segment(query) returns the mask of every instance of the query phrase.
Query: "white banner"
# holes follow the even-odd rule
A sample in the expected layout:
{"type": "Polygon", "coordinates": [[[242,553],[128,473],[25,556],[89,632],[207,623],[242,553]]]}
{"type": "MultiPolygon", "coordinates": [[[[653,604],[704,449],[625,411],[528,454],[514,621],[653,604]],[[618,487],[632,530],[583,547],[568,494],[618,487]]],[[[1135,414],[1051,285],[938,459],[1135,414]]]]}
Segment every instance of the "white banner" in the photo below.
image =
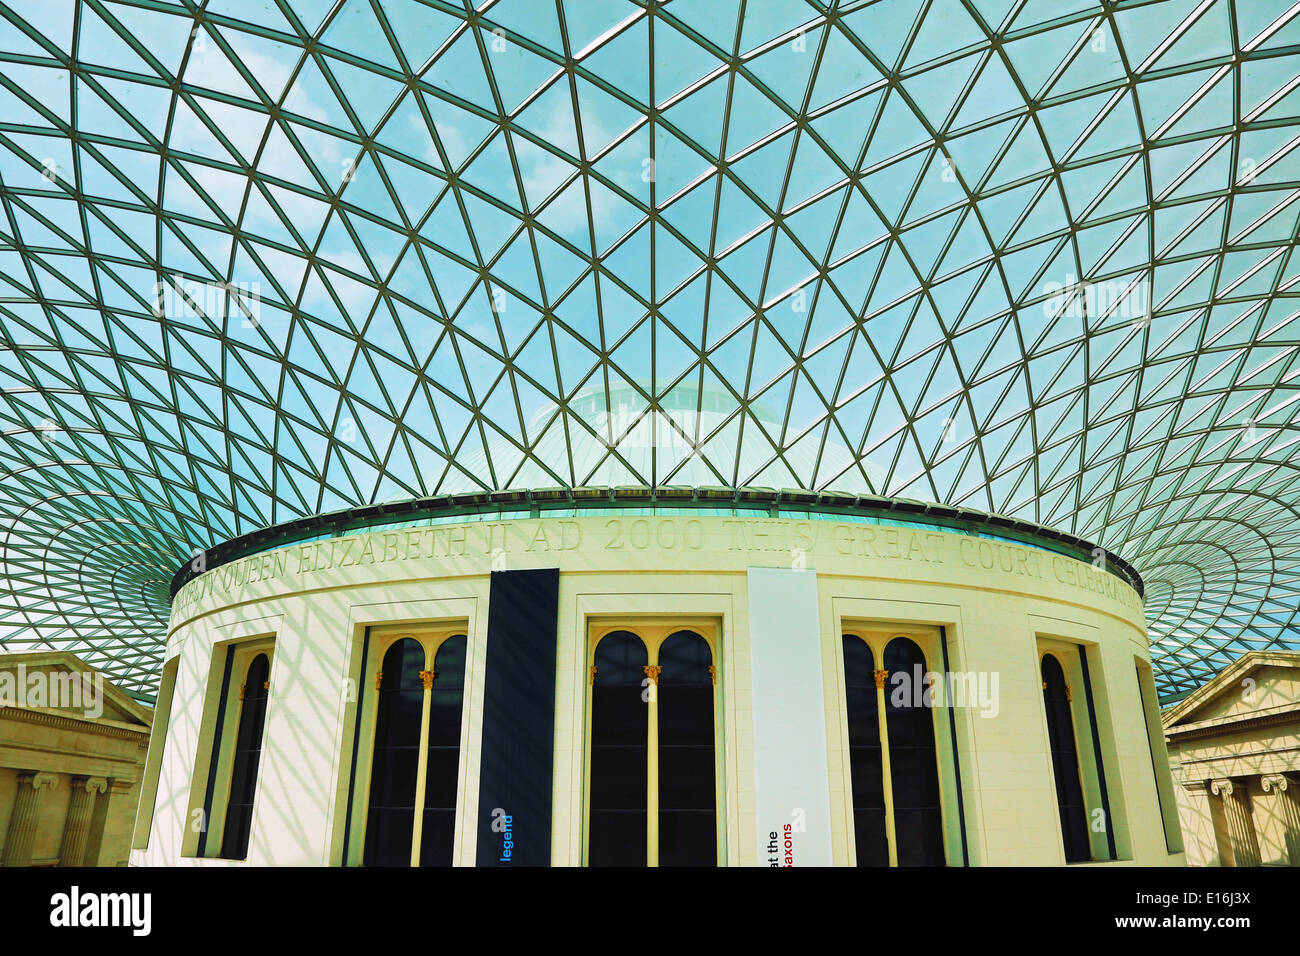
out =
{"type": "Polygon", "coordinates": [[[830,866],[832,862],[825,704],[823,689],[816,571],[750,567],[748,576],[751,673],[758,860],[759,866],[830,866]]]}

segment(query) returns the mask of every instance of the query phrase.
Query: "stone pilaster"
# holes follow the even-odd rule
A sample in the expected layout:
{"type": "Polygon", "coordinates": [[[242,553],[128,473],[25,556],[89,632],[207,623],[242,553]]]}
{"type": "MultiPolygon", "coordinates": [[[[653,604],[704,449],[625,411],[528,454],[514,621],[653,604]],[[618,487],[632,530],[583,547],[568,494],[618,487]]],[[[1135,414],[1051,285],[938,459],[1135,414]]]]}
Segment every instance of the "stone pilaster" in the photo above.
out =
{"type": "Polygon", "coordinates": [[[31,771],[22,771],[17,774],[17,787],[13,809],[9,821],[4,850],[3,866],[30,866],[33,846],[38,825],[41,800],[43,791],[56,787],[57,779],[54,774],[31,771]]]}
{"type": "Polygon", "coordinates": [[[91,822],[85,855],[85,866],[110,866],[125,865],[129,856],[131,835],[139,794],[138,781],[113,778],[108,781],[108,790],[96,803],[91,822]]]}
{"type": "Polygon", "coordinates": [[[1260,853],[1249,805],[1249,796],[1245,784],[1235,784],[1230,778],[1212,779],[1210,786],[1212,793],[1222,798],[1224,810],[1228,825],[1235,866],[1258,866],[1260,862],[1260,853]]]}
{"type": "Polygon", "coordinates": [[[1188,864],[1199,866],[1226,865],[1227,861],[1223,859],[1218,843],[1215,821],[1215,813],[1207,779],[1195,780],[1183,780],[1176,796],[1179,807],[1180,823],[1185,841],[1188,864]]]}
{"type": "Polygon", "coordinates": [[[1272,795],[1277,815],[1283,825],[1289,866],[1300,866],[1300,787],[1283,774],[1270,774],[1261,776],[1261,787],[1264,793],[1272,795]]]}
{"type": "Polygon", "coordinates": [[[86,866],[85,856],[97,795],[107,791],[107,780],[102,777],[77,776],[72,779],[72,788],[59,855],[59,866],[86,866]]]}

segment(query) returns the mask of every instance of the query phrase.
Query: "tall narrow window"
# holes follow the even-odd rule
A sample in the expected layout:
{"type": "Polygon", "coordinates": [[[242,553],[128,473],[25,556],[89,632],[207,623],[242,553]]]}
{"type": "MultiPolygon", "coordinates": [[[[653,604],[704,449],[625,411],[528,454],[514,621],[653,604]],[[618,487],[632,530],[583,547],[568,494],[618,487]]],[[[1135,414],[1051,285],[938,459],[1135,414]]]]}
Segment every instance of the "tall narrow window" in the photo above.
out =
{"type": "Polygon", "coordinates": [[[210,740],[195,757],[195,775],[188,811],[207,825],[185,828],[182,838],[182,855],[205,858],[247,859],[250,846],[253,806],[257,787],[275,641],[273,636],[261,636],[214,644],[200,739],[210,740]]]}
{"type": "Polygon", "coordinates": [[[263,730],[269,687],[269,660],[266,654],[258,654],[249,665],[243,687],[242,702],[237,734],[221,856],[228,859],[243,859],[247,858],[252,819],[252,814],[263,735],[263,730]]]}
{"type": "Polygon", "coordinates": [[[1139,658],[1135,658],[1139,700],[1146,726],[1148,746],[1165,836],[1167,852],[1172,853],[1182,852],[1184,848],[1174,792],[1168,752],[1161,721],[1153,675],[1149,664],[1139,658]]]}
{"type": "Polygon", "coordinates": [[[880,740],[880,729],[874,656],[866,641],[847,633],[843,638],[849,750],[857,866],[888,866],[889,860],[880,740]]]}
{"type": "Polygon", "coordinates": [[[900,866],[941,866],[945,864],[937,759],[932,707],[925,702],[923,680],[927,670],[924,655],[919,646],[908,638],[896,637],[885,647],[884,666],[890,675],[906,674],[906,681],[892,681],[886,697],[886,718],[893,796],[893,808],[897,848],[897,861],[900,866]]]}
{"type": "Polygon", "coordinates": [[[845,697],[856,855],[858,866],[945,866],[944,819],[939,782],[939,764],[932,705],[924,675],[928,674],[924,652],[915,641],[881,625],[856,634],[842,635],[845,675],[845,697]]]}
{"type": "Polygon", "coordinates": [[[659,648],[658,723],[659,859],[660,866],[715,866],[717,861],[713,678],[712,655],[706,639],[690,631],[678,631],[667,638],[659,648]]]}
{"type": "Polygon", "coordinates": [[[456,810],[458,788],[460,740],[466,651],[466,636],[450,637],[440,645],[435,656],[433,685],[431,689],[424,810],[420,866],[450,866],[453,861],[456,810]]]}
{"type": "Polygon", "coordinates": [[[607,634],[596,647],[592,680],[590,791],[590,812],[588,860],[590,866],[643,866],[647,864],[648,692],[645,697],[648,661],[646,647],[636,635],[623,631],[607,634]]]}
{"type": "Polygon", "coordinates": [[[358,744],[363,757],[353,775],[351,798],[365,810],[347,824],[349,831],[343,854],[344,865],[387,866],[452,866],[455,860],[464,696],[469,645],[462,623],[410,630],[391,626],[371,632],[366,639],[378,642],[377,656],[364,668],[377,691],[358,715],[358,740],[369,740],[369,771],[364,756],[367,743],[358,744]]]}
{"type": "Polygon", "coordinates": [[[636,630],[610,629],[597,638],[592,658],[589,748],[587,859],[591,866],[717,866],[719,854],[718,809],[719,805],[715,721],[715,627],[705,622],[687,628],[670,619],[666,621],[637,621],[636,630]]]}
{"type": "Polygon", "coordinates": [[[591,661],[587,857],[590,866],[717,866],[719,853],[719,786],[715,723],[715,629],[708,622],[687,628],[670,619],[665,622],[637,622],[636,631],[611,630],[596,638],[591,661]]]}
{"type": "Polygon", "coordinates": [[[418,641],[406,638],[393,643],[384,656],[379,681],[369,808],[364,858],[366,866],[409,866],[411,859],[417,774],[424,691],[420,674],[424,667],[425,651],[418,641]]]}
{"type": "Polygon", "coordinates": [[[1045,654],[1041,663],[1042,684],[1057,797],[1066,861],[1072,863],[1091,859],[1086,810],[1083,796],[1076,741],[1072,719],[1070,694],[1062,667],[1054,655],[1045,654]]]}
{"type": "Polygon", "coordinates": [[[150,734],[149,744],[132,844],[133,849],[147,849],[149,842],[161,770],[163,753],[165,748],[180,657],[176,655],[164,664],[158,691],[150,734]]]}

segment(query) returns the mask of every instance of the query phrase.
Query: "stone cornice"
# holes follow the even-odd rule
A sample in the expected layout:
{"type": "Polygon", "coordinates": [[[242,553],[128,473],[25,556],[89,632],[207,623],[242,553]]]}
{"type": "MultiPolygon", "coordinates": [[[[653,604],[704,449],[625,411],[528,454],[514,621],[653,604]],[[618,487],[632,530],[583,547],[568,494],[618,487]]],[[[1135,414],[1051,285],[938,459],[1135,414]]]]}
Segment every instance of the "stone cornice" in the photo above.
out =
{"type": "Polygon", "coordinates": [[[1300,703],[1294,703],[1243,714],[1226,716],[1184,725],[1164,728],[1164,734],[1168,742],[1185,742],[1230,733],[1277,725],[1300,719],[1300,703]]]}
{"type": "Polygon", "coordinates": [[[80,732],[123,739],[137,739],[142,737],[147,741],[151,729],[146,726],[134,727],[116,722],[108,723],[85,718],[76,718],[48,710],[12,707],[0,707],[0,718],[73,730],[80,732]]]}
{"type": "MultiPolygon", "coordinates": [[[[1265,748],[1234,754],[1215,754],[1208,756],[1184,759],[1181,764],[1181,771],[1185,783],[1208,779],[1218,776],[1247,776],[1263,773],[1293,772],[1286,765],[1273,769],[1259,769],[1262,764],[1268,762],[1270,758],[1276,758],[1274,762],[1280,764],[1287,758],[1282,755],[1300,754],[1300,746],[1279,748],[1265,748]]],[[[1291,766],[1300,766],[1300,756],[1296,756],[1291,766]]]]}

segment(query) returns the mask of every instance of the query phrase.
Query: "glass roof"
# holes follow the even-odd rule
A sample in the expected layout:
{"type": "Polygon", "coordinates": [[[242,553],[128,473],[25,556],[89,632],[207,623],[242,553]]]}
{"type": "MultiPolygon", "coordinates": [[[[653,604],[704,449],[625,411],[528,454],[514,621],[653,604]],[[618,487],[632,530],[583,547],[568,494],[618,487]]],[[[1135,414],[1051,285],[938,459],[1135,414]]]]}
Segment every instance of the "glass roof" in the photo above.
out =
{"type": "Polygon", "coordinates": [[[269,524],[355,505],[448,492],[604,484],[766,486],[903,496],[1002,512],[1072,532],[1126,556],[1144,576],[1156,679],[1165,698],[1189,691],[1247,649],[1299,645],[1297,414],[1300,169],[1300,4],[1287,0],[887,0],[834,3],[788,0],[483,0],[186,0],[11,0],[0,4],[0,639],[5,649],[69,648],[135,694],[150,695],[160,667],[171,573],[194,551],[269,524]]]}

